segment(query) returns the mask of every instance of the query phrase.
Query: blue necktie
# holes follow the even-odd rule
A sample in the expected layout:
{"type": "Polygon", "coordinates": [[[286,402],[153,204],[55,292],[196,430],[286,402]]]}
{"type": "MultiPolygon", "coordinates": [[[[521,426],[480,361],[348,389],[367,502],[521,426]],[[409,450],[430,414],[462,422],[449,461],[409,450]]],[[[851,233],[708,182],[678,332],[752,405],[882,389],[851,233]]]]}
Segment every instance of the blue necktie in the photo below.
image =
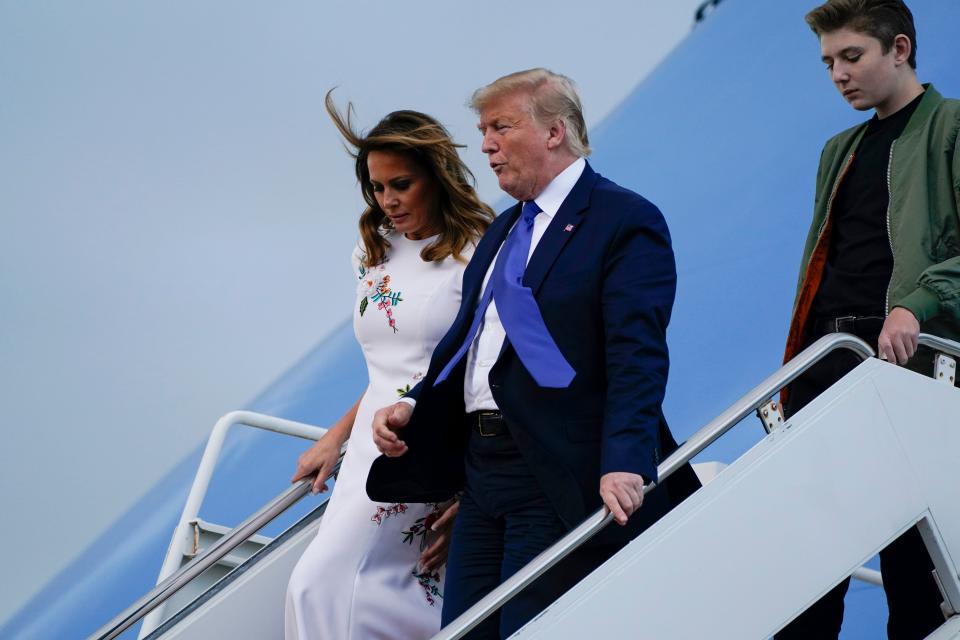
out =
{"type": "Polygon", "coordinates": [[[435,385],[445,380],[467,351],[474,340],[490,300],[495,298],[499,317],[509,339],[521,361],[539,386],[550,388],[567,388],[576,373],[563,356],[548,331],[531,290],[521,284],[531,243],[535,216],[543,210],[533,201],[523,203],[521,218],[504,242],[490,278],[478,304],[473,321],[463,344],[437,377],[435,385]]]}

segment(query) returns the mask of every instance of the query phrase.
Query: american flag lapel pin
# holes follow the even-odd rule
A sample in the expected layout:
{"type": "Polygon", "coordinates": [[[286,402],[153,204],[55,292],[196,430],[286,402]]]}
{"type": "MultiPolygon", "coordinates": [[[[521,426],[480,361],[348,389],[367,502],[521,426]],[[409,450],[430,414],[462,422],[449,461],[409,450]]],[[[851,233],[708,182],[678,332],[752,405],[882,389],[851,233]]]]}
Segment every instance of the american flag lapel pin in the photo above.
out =
{"type": "Polygon", "coordinates": [[[574,229],[574,225],[572,224],[567,224],[565,228],[564,229],[565,232],[570,232],[574,229]]]}

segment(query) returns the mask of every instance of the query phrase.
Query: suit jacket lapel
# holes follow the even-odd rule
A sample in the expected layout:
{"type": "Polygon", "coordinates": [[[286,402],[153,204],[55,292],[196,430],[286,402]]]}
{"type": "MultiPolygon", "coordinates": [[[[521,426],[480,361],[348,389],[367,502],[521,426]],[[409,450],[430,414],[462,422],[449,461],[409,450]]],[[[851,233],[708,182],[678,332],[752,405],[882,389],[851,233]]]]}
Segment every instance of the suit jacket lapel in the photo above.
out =
{"type": "Polygon", "coordinates": [[[538,244],[526,267],[523,282],[536,295],[546,275],[567,242],[579,226],[582,216],[589,208],[590,196],[598,176],[587,163],[579,179],[558,210],[538,244]]]}
{"type": "MultiPolygon", "coordinates": [[[[465,281],[463,289],[463,304],[469,304],[472,312],[480,295],[484,278],[507,235],[520,215],[522,205],[518,204],[502,212],[494,223],[483,236],[471,258],[472,276],[469,282],[465,281]]],[[[470,312],[468,323],[472,320],[473,316],[470,312]]]]}
{"type": "MultiPolygon", "coordinates": [[[[432,357],[428,377],[432,381],[460,347],[473,320],[483,281],[488,270],[507,235],[520,215],[522,205],[518,204],[499,214],[478,243],[464,277],[460,310],[448,333],[437,346],[432,357]]],[[[465,356],[444,385],[452,379],[460,380],[459,388],[462,395],[462,379],[466,358],[465,356]]]]}

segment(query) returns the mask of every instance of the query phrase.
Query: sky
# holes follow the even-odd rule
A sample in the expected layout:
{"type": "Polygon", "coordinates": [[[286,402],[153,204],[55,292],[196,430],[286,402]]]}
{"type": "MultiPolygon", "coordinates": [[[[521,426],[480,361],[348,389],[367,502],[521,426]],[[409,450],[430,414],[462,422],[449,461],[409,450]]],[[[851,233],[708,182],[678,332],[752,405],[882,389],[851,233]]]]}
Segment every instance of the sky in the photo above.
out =
{"type": "Polygon", "coordinates": [[[702,0],[456,3],[428,0],[404,4],[369,0],[270,3],[196,2],[138,3],[98,0],[83,3],[0,0],[0,491],[0,548],[10,549],[0,580],[0,624],[206,436],[219,415],[242,406],[348,317],[354,289],[348,263],[361,204],[352,165],[323,109],[323,95],[333,86],[338,103],[354,102],[359,126],[367,129],[391,109],[412,108],[433,114],[447,125],[477,178],[480,195],[495,205],[502,197],[480,151],[475,116],[463,105],[474,89],[510,71],[542,65],[568,75],[579,84],[589,126],[601,121],[693,27],[693,14],[702,0]]]}

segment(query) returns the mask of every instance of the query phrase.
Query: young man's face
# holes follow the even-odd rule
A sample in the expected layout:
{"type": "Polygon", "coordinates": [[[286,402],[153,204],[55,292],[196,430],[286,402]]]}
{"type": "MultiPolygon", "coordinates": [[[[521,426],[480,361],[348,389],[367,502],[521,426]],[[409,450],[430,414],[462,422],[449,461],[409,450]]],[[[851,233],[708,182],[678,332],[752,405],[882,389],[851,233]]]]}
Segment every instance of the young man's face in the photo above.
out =
{"type": "Polygon", "coordinates": [[[906,63],[897,61],[896,46],[884,54],[879,40],[869,35],[845,28],[822,34],[820,39],[822,56],[834,84],[851,106],[861,111],[882,107],[894,97],[899,87],[898,66],[906,63]]]}

